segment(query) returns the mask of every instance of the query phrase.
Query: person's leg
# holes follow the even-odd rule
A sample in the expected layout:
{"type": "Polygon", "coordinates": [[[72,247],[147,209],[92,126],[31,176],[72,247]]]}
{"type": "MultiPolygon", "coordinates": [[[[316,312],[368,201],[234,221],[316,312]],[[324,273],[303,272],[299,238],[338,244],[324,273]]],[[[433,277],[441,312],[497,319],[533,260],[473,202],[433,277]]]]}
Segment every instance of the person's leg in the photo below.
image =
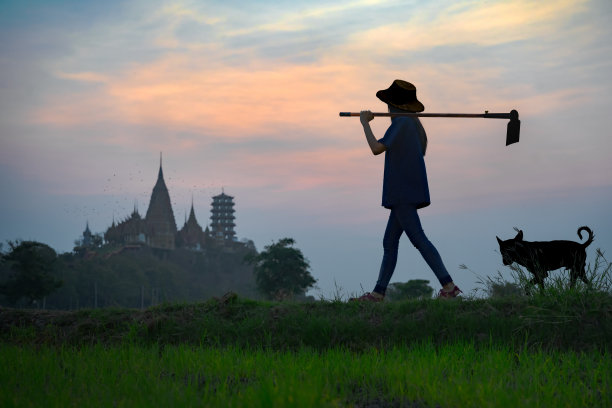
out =
{"type": "Polygon", "coordinates": [[[393,208],[390,213],[383,240],[383,249],[384,251],[378,278],[374,291],[376,293],[384,295],[388,285],[396,266],[398,254],[399,241],[403,232],[402,226],[399,222],[394,210],[393,208]]]}
{"type": "Polygon", "coordinates": [[[443,287],[453,282],[436,248],[429,240],[423,231],[417,211],[414,206],[400,206],[395,209],[395,214],[403,230],[405,231],[411,242],[419,251],[440,282],[443,287]]]}

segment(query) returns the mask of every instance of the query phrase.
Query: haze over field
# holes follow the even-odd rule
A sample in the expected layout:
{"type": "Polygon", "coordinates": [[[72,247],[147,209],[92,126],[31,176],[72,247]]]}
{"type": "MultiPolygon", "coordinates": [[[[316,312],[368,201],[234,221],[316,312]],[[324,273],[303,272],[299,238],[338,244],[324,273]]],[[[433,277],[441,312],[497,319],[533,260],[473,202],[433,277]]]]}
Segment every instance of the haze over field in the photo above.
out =
{"type": "MultiPolygon", "coordinates": [[[[60,252],[69,251],[88,221],[92,232],[103,232],[113,221],[130,215],[135,203],[144,215],[158,171],[159,151],[163,152],[164,172],[179,229],[193,200],[197,218],[203,227],[209,222],[211,197],[224,190],[235,198],[237,237],[253,239],[258,249],[285,236],[292,237],[310,261],[319,289],[309,293],[329,296],[338,284],[347,294],[372,289],[378,274],[387,211],[380,206],[383,159],[370,154],[358,118],[338,118],[338,111],[385,110],[374,94],[398,77],[414,83],[427,112],[520,112],[521,142],[504,147],[506,120],[423,118],[429,139],[426,161],[433,205],[420,211],[424,229],[441,254],[452,276],[465,292],[477,286],[475,274],[457,267],[463,263],[480,275],[492,275],[503,269],[495,236],[505,239],[514,236],[513,226],[523,229],[526,240],[577,239],[578,226],[587,225],[595,232],[595,242],[587,249],[591,261],[597,248],[612,252],[612,138],[609,121],[612,98],[612,27],[612,4],[608,1],[363,1],[206,1],[124,1],[88,2],[76,1],[2,1],[0,9],[0,240],[35,239],[49,244],[60,252]]],[[[427,278],[438,288],[433,274],[404,236],[393,282],[427,278]]],[[[390,121],[378,117],[371,125],[380,139],[390,121]]]]}

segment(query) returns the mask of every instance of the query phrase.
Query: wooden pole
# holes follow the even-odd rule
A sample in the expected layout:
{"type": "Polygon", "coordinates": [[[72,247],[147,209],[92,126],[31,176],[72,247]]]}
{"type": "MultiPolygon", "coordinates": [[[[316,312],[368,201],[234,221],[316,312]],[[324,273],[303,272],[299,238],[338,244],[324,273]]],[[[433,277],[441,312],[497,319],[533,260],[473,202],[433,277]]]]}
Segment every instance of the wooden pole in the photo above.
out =
{"type": "MultiPolygon", "coordinates": [[[[371,113],[375,116],[386,117],[398,116],[403,117],[436,117],[459,118],[480,118],[503,119],[509,119],[506,138],[506,146],[518,142],[520,134],[520,122],[518,113],[515,109],[508,113],[490,113],[486,110],[484,114],[446,113],[419,113],[407,112],[395,113],[383,112],[371,113]]],[[[345,117],[359,117],[361,113],[355,112],[340,112],[338,116],[345,117]]]]}
{"type": "MultiPolygon", "coordinates": [[[[397,113],[381,112],[371,113],[375,116],[386,117],[394,116],[421,117],[437,117],[460,118],[481,118],[504,119],[511,119],[518,120],[518,112],[514,110],[509,113],[490,113],[486,111],[482,114],[456,113],[417,113],[407,112],[397,113]]],[[[340,112],[338,116],[345,117],[360,117],[360,112],[340,112]]]]}

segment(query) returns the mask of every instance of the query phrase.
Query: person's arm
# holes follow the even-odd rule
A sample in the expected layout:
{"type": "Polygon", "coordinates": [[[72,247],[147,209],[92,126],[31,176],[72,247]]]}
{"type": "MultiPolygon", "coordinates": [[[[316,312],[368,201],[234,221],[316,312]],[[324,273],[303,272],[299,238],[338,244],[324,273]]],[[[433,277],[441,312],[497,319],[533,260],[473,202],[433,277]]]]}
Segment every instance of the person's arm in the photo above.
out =
{"type": "Polygon", "coordinates": [[[385,145],[377,141],[370,126],[369,122],[374,119],[374,117],[371,111],[360,111],[360,120],[363,127],[367,142],[373,154],[376,155],[383,153],[386,149],[385,145]]]}

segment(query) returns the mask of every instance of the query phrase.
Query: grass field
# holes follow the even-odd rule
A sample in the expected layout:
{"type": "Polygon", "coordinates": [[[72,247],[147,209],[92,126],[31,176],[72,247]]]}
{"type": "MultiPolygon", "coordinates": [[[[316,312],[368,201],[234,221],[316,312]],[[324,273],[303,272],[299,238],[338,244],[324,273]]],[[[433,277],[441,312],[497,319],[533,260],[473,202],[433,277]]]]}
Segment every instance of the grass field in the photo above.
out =
{"type": "Polygon", "coordinates": [[[513,407],[520,406],[543,407],[608,407],[612,405],[612,361],[608,353],[566,351],[562,352],[520,351],[494,346],[477,348],[473,344],[457,343],[435,348],[430,342],[386,350],[370,349],[357,353],[338,348],[320,352],[305,348],[295,351],[283,351],[234,348],[214,348],[182,345],[161,347],[128,345],[107,347],[100,345],[76,348],[64,347],[3,346],[0,352],[0,405],[4,407],[25,406],[65,407],[70,406],[115,407],[147,406],[292,407],[358,406],[363,407],[513,407]]]}
{"type": "Polygon", "coordinates": [[[82,406],[118,407],[163,406],[276,407],[509,407],[524,406],[547,407],[612,407],[612,360],[609,352],[612,338],[612,298],[609,294],[576,292],[562,298],[458,300],[454,301],[420,300],[381,304],[355,304],[331,301],[309,303],[257,302],[232,296],[198,304],[169,304],[146,310],[85,310],[74,312],[0,309],[0,407],[41,406],[49,407],[82,406]]]}
{"type": "Polygon", "coordinates": [[[431,342],[435,345],[459,342],[487,345],[491,343],[516,349],[529,348],[548,350],[602,350],[612,345],[612,296],[608,294],[574,292],[559,299],[546,297],[536,298],[481,299],[446,301],[430,299],[378,304],[363,304],[321,301],[309,303],[281,302],[259,302],[231,296],[203,303],[183,304],[167,304],[145,310],[123,309],[104,309],[73,311],[49,311],[0,308],[0,341],[12,344],[43,344],[52,346],[117,345],[123,345],[126,341],[140,345],[167,344],[218,347],[232,346],[284,350],[296,350],[303,347],[322,350],[338,347],[358,351],[373,347],[386,349],[421,342],[431,342]]]}
{"type": "Polygon", "coordinates": [[[231,295],[201,303],[160,305],[146,310],[106,309],[72,311],[49,311],[0,308],[0,407],[64,407],[68,406],[133,407],[165,406],[258,407],[441,407],[612,407],[612,297],[609,284],[610,264],[606,264],[603,284],[569,290],[562,281],[538,295],[481,299],[471,298],[446,301],[427,299],[377,304],[347,303],[337,299],[307,303],[285,302],[258,302],[231,295]]]}

